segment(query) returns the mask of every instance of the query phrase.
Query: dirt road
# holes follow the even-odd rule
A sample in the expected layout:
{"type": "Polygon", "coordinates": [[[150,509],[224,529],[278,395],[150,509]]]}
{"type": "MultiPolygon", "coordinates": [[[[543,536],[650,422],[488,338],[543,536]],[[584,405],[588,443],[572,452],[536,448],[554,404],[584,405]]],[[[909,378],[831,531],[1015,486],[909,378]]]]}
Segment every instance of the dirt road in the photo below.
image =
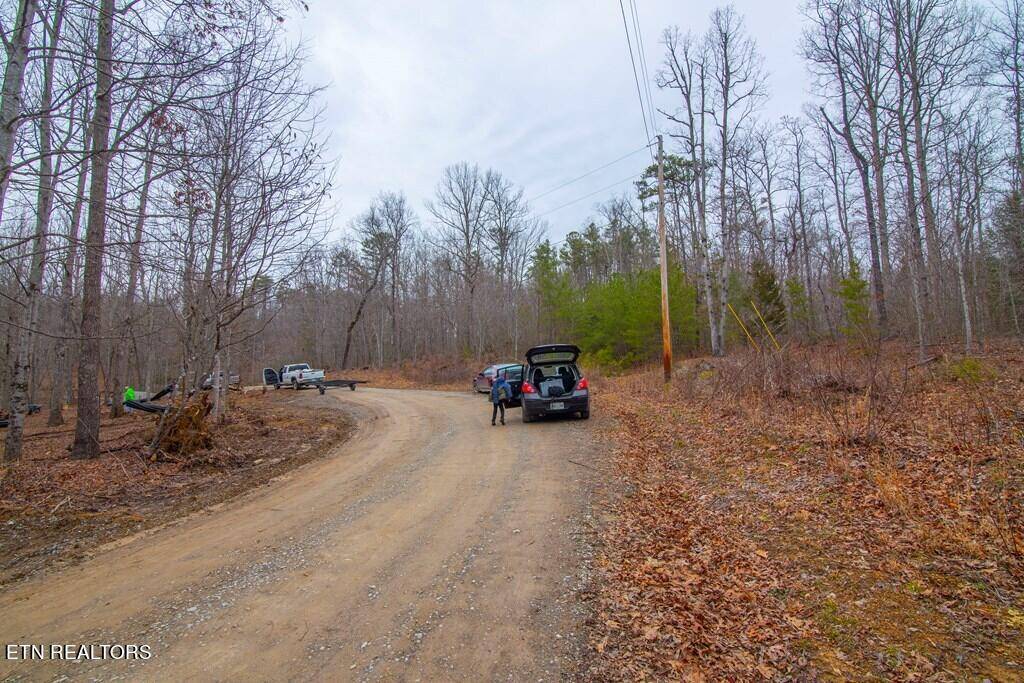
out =
{"type": "Polygon", "coordinates": [[[355,412],[361,425],[353,439],[326,457],[239,499],[158,530],[108,546],[80,566],[17,587],[0,595],[0,644],[146,644],[153,653],[147,661],[0,661],[0,678],[50,680],[64,675],[73,679],[214,680],[547,680],[576,677],[580,672],[583,610],[574,592],[581,582],[581,534],[587,530],[586,501],[593,471],[573,463],[593,459],[592,421],[561,421],[524,425],[515,409],[506,428],[491,427],[485,398],[466,394],[363,389],[306,395],[309,402],[340,401],[355,412]]]}

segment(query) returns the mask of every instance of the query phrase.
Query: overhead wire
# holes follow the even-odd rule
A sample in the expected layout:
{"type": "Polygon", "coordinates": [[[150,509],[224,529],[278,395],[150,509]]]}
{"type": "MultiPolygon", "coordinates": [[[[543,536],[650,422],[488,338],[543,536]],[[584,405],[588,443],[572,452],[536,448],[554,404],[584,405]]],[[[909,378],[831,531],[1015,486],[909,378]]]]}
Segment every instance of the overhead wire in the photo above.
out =
{"type": "Polygon", "coordinates": [[[605,169],[640,152],[650,148],[652,143],[649,143],[634,150],[603,165],[586,172],[576,177],[528,199],[527,201],[530,202],[548,195],[583,179],[597,172],[605,169]]]}
{"type": "Polygon", "coordinates": [[[634,55],[631,37],[624,7],[622,0],[619,0],[621,15],[622,13],[623,24],[626,35],[627,43],[635,82],[647,141],[650,143],[652,138],[648,124],[648,118],[638,75],[636,61],[634,55]]]}
{"type": "Polygon", "coordinates": [[[656,117],[650,85],[651,80],[646,60],[646,50],[643,39],[643,34],[641,30],[636,0],[629,0],[630,4],[635,36],[638,48],[638,53],[641,69],[643,76],[644,89],[646,93],[649,114],[655,134],[660,132],[656,117]]]}
{"type": "MultiPolygon", "coordinates": [[[[649,81],[649,77],[637,7],[634,0],[630,0],[630,19],[627,18],[623,0],[619,0],[620,9],[639,103],[646,136],[647,144],[532,197],[526,201],[531,202],[551,194],[624,160],[645,149],[649,151],[654,144],[651,129],[658,133],[658,129],[649,81]],[[633,38],[630,34],[630,20],[631,18],[636,41],[638,54],[634,53],[633,38]],[[640,63],[638,71],[637,56],[640,63]]],[[[540,213],[536,217],[542,217],[550,214],[620,185],[643,175],[644,170],[612,184],[593,191],[540,213]]],[[[655,155],[651,152],[652,160],[655,155]]]]}
{"type": "Polygon", "coordinates": [[[644,174],[644,170],[621,180],[577,198],[536,215],[537,218],[542,217],[595,195],[613,188],[626,182],[637,178],[644,174]]]}

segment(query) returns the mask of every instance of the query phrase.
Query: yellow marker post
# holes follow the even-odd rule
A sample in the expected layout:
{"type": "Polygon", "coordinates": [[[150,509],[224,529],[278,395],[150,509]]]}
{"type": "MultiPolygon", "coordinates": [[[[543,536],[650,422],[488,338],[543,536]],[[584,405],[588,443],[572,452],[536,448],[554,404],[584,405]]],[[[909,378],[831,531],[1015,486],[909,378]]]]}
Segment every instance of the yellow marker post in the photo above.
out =
{"type": "Polygon", "coordinates": [[[727,302],[727,306],[733,315],[748,338],[751,343],[759,353],[761,349],[757,343],[751,335],[746,327],[738,315],[733,308],[731,304],[727,302]]]}
{"type": "Polygon", "coordinates": [[[774,335],[771,331],[769,327],[761,314],[759,310],[751,299],[750,303],[773,343],[777,350],[782,350],[774,335]]]}

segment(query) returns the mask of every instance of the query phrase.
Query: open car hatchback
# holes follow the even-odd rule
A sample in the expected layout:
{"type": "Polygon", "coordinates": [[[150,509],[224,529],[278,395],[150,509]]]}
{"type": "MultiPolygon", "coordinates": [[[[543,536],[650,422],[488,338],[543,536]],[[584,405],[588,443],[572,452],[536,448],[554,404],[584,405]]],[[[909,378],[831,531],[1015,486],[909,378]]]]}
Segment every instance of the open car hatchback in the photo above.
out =
{"type": "Polygon", "coordinates": [[[518,398],[523,411],[523,421],[527,423],[548,415],[576,415],[587,420],[590,415],[590,397],[589,384],[576,363],[581,352],[577,346],[568,344],[548,344],[531,348],[526,354],[527,363],[523,366],[518,383],[509,379],[513,389],[513,398],[518,398]]]}

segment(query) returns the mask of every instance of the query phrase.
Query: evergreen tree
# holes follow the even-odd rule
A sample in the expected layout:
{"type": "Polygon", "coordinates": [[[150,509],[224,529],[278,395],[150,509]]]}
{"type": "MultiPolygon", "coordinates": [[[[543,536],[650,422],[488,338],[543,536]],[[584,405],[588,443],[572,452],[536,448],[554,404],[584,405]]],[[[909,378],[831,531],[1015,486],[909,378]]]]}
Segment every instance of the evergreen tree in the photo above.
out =
{"type": "Polygon", "coordinates": [[[1024,286],[1024,202],[1019,192],[1013,191],[1004,198],[995,209],[993,217],[993,227],[998,237],[1003,250],[1007,257],[1006,261],[1015,287],[1018,291],[1024,286]]]}
{"type": "Polygon", "coordinates": [[[798,278],[788,278],[785,282],[789,304],[789,315],[791,320],[802,327],[806,333],[810,334],[810,303],[805,286],[798,278]]]}
{"type": "Polygon", "coordinates": [[[874,337],[869,294],[869,285],[862,275],[858,262],[851,258],[848,275],[840,280],[834,293],[841,299],[845,320],[845,324],[841,330],[844,335],[857,340],[868,341],[874,337]]]}
{"type": "Polygon", "coordinates": [[[562,271],[556,251],[548,239],[536,247],[530,267],[530,276],[536,288],[538,302],[539,326],[552,339],[570,322],[569,318],[575,301],[574,290],[571,284],[568,273],[562,271]]]}
{"type": "MultiPolygon", "coordinates": [[[[786,311],[781,289],[774,271],[765,261],[758,260],[753,263],[752,270],[752,294],[758,309],[765,322],[773,335],[778,336],[784,332],[786,324],[786,311]]],[[[759,320],[756,327],[761,327],[759,320]]]]}

